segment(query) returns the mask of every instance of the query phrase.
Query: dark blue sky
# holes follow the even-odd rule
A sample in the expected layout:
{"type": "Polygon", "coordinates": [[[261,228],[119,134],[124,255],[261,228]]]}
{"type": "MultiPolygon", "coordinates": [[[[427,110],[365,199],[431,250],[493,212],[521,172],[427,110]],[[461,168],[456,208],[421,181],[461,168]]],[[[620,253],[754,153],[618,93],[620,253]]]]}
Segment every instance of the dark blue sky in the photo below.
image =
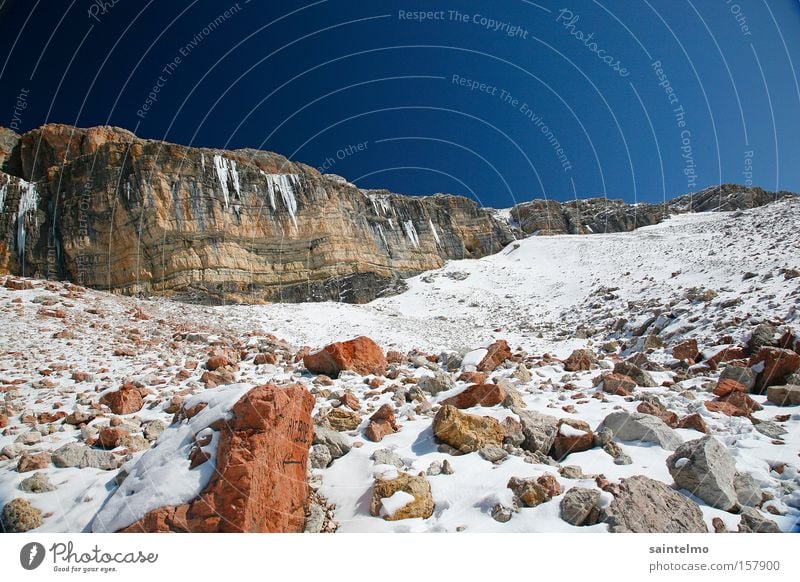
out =
{"type": "Polygon", "coordinates": [[[538,197],[557,199],[605,195],[635,201],[657,201],[723,182],[751,182],[764,188],[800,191],[800,2],[794,0],[592,0],[379,1],[141,0],[94,1],[90,0],[0,0],[0,124],[26,131],[47,121],[87,126],[107,124],[129,128],[141,136],[200,146],[268,149],[350,179],[361,186],[414,194],[449,192],[476,198],[490,207],[538,197]],[[143,109],[154,86],[160,91],[147,112],[143,109]],[[430,11],[423,22],[413,12],[430,11]]]}

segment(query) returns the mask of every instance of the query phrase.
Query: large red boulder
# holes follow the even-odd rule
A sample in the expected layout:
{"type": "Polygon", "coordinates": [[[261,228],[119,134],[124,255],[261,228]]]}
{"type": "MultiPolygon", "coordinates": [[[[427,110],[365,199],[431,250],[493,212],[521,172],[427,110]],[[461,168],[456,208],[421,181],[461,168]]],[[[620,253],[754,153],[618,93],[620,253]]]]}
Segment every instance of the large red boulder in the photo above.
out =
{"type": "Polygon", "coordinates": [[[307,457],[313,434],[311,414],[315,398],[301,385],[279,386],[268,384],[252,389],[232,407],[232,419],[223,425],[216,457],[216,471],[208,485],[196,500],[184,505],[165,507],[150,512],[142,519],[121,531],[126,533],[143,532],[249,532],[254,533],[277,532],[300,532],[304,530],[308,488],[306,477],[307,457]]]}
{"type": "Polygon", "coordinates": [[[509,359],[512,355],[510,348],[507,342],[501,339],[491,344],[487,349],[487,353],[477,366],[477,370],[483,372],[491,372],[504,362],[509,359]]]}
{"type": "Polygon", "coordinates": [[[673,348],[672,354],[675,359],[696,361],[699,356],[698,343],[696,339],[690,339],[682,342],[673,348]]]}
{"type": "Polygon", "coordinates": [[[137,387],[132,384],[125,384],[120,390],[108,393],[101,397],[100,403],[108,406],[114,414],[125,415],[135,413],[142,409],[143,405],[143,401],[141,393],[137,387]]]}
{"type": "Polygon", "coordinates": [[[749,367],[761,370],[757,377],[754,392],[762,393],[770,386],[787,384],[785,379],[800,368],[800,354],[791,350],[773,347],[762,347],[756,354],[751,357],[748,363],[749,367]]]}
{"type": "Polygon", "coordinates": [[[306,354],[303,358],[304,366],[311,372],[317,374],[323,374],[333,378],[337,377],[342,370],[349,370],[364,375],[372,374],[384,375],[387,367],[387,360],[380,346],[366,336],[361,336],[348,341],[333,343],[318,351],[306,354]]]}
{"type": "Polygon", "coordinates": [[[502,403],[506,396],[505,390],[500,386],[496,384],[473,384],[461,392],[453,396],[442,401],[441,405],[451,405],[457,408],[462,409],[470,408],[478,405],[485,406],[494,406],[502,403]]]}

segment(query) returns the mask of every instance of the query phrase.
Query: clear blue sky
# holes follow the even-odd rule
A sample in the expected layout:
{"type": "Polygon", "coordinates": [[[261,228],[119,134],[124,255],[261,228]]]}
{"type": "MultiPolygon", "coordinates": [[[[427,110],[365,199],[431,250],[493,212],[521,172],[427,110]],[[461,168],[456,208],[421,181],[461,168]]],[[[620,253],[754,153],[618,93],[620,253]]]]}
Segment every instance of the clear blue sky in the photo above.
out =
{"type": "Polygon", "coordinates": [[[537,197],[556,199],[605,195],[630,201],[658,201],[722,182],[752,183],[768,189],[800,190],[800,2],[794,0],[576,0],[568,2],[511,0],[461,1],[285,1],[171,0],[96,2],[88,0],[0,0],[0,124],[25,131],[46,122],[123,126],[144,137],[202,146],[268,149],[346,177],[363,187],[383,187],[409,194],[449,192],[476,198],[488,206],[503,206],[537,197]],[[144,110],[152,88],[158,88],[157,100],[144,110]],[[422,21],[415,12],[430,11],[422,21]]]}

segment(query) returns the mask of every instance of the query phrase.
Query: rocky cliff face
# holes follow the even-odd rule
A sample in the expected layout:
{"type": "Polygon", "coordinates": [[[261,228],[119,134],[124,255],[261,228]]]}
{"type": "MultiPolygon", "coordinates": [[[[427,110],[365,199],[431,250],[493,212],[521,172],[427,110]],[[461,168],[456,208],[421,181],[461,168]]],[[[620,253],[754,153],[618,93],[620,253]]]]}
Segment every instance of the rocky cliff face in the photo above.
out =
{"type": "Polygon", "coordinates": [[[600,198],[563,202],[536,200],[516,205],[511,212],[511,217],[517,228],[527,235],[578,234],[625,232],[659,223],[671,215],[689,212],[724,211],[743,210],[757,207],[795,195],[787,192],[767,192],[759,188],[749,188],[731,184],[726,184],[679,197],[661,204],[627,204],[623,201],[600,198]]]}
{"type": "Polygon", "coordinates": [[[268,152],[249,150],[227,151],[186,147],[163,142],[140,139],[125,130],[108,127],[86,129],[50,124],[21,136],[3,129],[0,138],[0,271],[53,279],[67,279],[86,286],[129,294],[154,293],[205,302],[240,302],[334,300],[364,302],[402,287],[402,278],[441,266],[447,259],[476,258],[499,251],[514,238],[507,226],[466,198],[451,196],[407,197],[384,191],[364,191],[336,177],[322,175],[314,169],[268,152]]]}

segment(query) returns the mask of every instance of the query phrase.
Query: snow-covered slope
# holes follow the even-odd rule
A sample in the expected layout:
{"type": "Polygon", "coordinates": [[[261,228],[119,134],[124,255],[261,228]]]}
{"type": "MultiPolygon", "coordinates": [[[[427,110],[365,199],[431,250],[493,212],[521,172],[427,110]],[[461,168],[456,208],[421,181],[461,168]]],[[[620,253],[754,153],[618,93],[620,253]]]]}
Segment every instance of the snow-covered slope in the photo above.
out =
{"type": "MultiPolygon", "coordinates": [[[[559,463],[543,463],[513,447],[504,461],[494,464],[479,454],[453,455],[441,449],[432,432],[432,418],[441,402],[471,384],[459,376],[484,354],[472,352],[450,375],[453,387],[438,394],[408,392],[421,378],[445,371],[445,357],[416,357],[443,352],[460,356],[502,338],[509,342],[517,360],[497,367],[486,380],[513,385],[528,410],[587,423],[593,432],[613,410],[634,410],[652,396],[681,419],[696,412],[733,456],[738,471],[751,474],[763,496],[762,513],[788,532],[800,518],[800,409],[770,404],[763,395],[751,395],[764,408],[751,415],[786,432],[778,438],[766,436],[745,416],[729,416],[706,408],[720,370],[680,366],[671,356],[672,345],[694,337],[710,357],[724,345],[745,344],[756,325],[769,322],[798,331],[800,299],[800,200],[789,200],[743,212],[681,215],[659,225],[621,234],[539,237],[517,241],[496,255],[473,261],[455,261],[410,280],[408,292],[362,305],[328,303],[206,307],[121,297],[54,282],[34,281],[32,289],[0,289],[0,384],[8,427],[0,430],[0,507],[16,497],[26,499],[42,512],[41,531],[84,531],[122,527],[157,505],[160,483],[147,485],[148,467],[169,462],[182,489],[163,501],[182,504],[198,493],[209,479],[209,466],[190,469],[185,449],[190,429],[175,425],[159,438],[157,432],[170,425],[177,401],[205,398],[204,361],[219,349],[246,355],[226,381],[235,396],[264,381],[306,383],[317,398],[316,415],[338,406],[345,390],[361,402],[359,427],[342,433],[354,448],[328,466],[311,470],[312,485],[332,504],[341,531],[579,531],[559,515],[564,491],[577,486],[597,490],[603,482],[641,474],[674,486],[665,461],[672,452],[643,442],[619,442],[632,463],[619,464],[601,447],[573,453],[559,463]],[[329,381],[308,373],[293,356],[301,346],[316,347],[361,335],[368,335],[385,349],[404,352],[387,379],[345,374],[329,381]],[[369,514],[374,476],[401,471],[416,474],[447,459],[454,472],[427,476],[435,508],[431,517],[389,521],[369,514]],[[60,468],[48,462],[35,471],[44,474],[53,489],[38,493],[20,487],[34,472],[18,472],[19,459],[74,443],[96,450],[97,431],[111,425],[124,427],[130,439],[81,467],[60,468]],[[624,357],[646,350],[656,387],[637,386],[634,398],[603,393],[596,379],[624,357]],[[563,492],[537,507],[519,509],[507,522],[492,518],[493,508],[514,506],[508,479],[544,476],[553,474],[563,492]],[[139,382],[146,406],[134,414],[113,415],[97,403],[99,397],[127,382],[139,382]],[[401,429],[375,444],[363,436],[371,414],[384,403],[393,406],[401,429]],[[591,348],[601,359],[591,371],[566,372],[561,360],[583,346],[591,348]],[[82,429],[61,420],[42,422],[43,413],[75,414],[76,409],[92,412],[82,429]],[[117,488],[127,474],[138,501],[126,506],[117,488]],[[374,464],[373,453],[391,451],[394,464],[374,464]],[[253,357],[259,352],[275,354],[275,363],[255,365],[253,357]],[[657,336],[666,347],[643,350],[646,337],[657,336]],[[152,449],[153,442],[177,449],[173,455],[152,449]],[[531,376],[521,372],[517,362],[526,364],[531,376]]],[[[711,507],[696,497],[708,527],[716,516],[731,530],[736,530],[739,515],[711,507]]],[[[473,407],[465,412],[499,419],[519,417],[510,406],[473,407]]],[[[675,430],[684,442],[704,436],[690,427],[675,430]]],[[[384,505],[395,510],[407,500],[398,494],[384,505]]],[[[580,531],[607,531],[601,522],[580,531]]],[[[601,506],[607,507],[611,494],[601,491],[601,506]]],[[[218,397],[219,406],[232,405],[232,400],[218,397]]]]}

